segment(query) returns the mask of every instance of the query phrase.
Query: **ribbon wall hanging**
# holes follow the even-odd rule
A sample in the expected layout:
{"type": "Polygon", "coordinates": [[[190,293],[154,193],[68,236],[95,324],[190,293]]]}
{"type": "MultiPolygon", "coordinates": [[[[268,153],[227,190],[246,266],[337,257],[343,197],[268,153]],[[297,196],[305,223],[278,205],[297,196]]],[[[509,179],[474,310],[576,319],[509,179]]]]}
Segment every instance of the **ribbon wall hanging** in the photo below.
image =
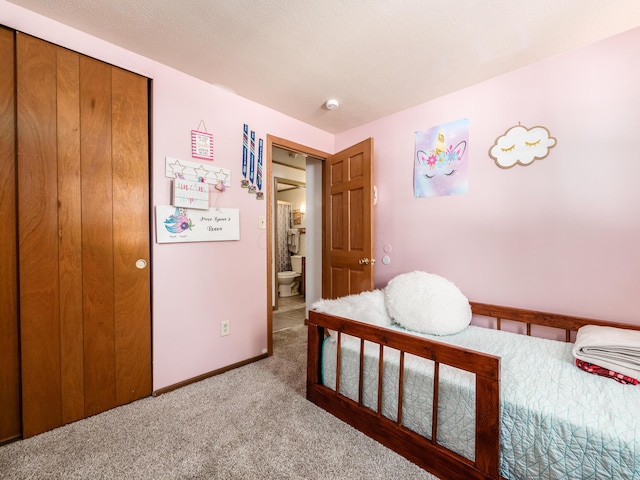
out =
{"type": "Polygon", "coordinates": [[[259,139],[258,156],[257,166],[256,185],[257,189],[256,194],[256,199],[260,200],[264,200],[264,193],[262,192],[262,188],[263,172],[262,168],[263,162],[263,139],[259,139]]]}
{"type": "Polygon", "coordinates": [[[242,168],[243,179],[241,181],[241,188],[247,188],[249,193],[256,195],[256,199],[261,200],[265,199],[262,191],[263,179],[263,147],[264,143],[263,139],[258,139],[257,159],[256,156],[256,136],[255,131],[249,129],[248,124],[243,124],[242,168]]]}
{"type": "Polygon", "coordinates": [[[242,162],[242,172],[243,178],[241,181],[241,188],[249,188],[249,183],[247,179],[248,155],[248,125],[244,123],[243,130],[243,139],[242,162]]]}
{"type": "Polygon", "coordinates": [[[250,149],[249,178],[250,184],[249,189],[249,193],[254,194],[256,190],[254,185],[255,163],[255,132],[252,130],[250,133],[250,149]]]}

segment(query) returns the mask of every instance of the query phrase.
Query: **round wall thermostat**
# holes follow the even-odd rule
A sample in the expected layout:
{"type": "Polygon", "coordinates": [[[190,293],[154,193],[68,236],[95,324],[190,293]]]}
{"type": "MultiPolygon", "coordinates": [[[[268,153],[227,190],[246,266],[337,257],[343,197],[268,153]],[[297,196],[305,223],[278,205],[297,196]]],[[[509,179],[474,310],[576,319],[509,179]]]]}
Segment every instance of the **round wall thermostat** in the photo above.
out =
{"type": "Polygon", "coordinates": [[[338,108],[339,106],[339,101],[335,99],[330,99],[328,100],[327,100],[325,105],[328,110],[333,110],[338,108]]]}

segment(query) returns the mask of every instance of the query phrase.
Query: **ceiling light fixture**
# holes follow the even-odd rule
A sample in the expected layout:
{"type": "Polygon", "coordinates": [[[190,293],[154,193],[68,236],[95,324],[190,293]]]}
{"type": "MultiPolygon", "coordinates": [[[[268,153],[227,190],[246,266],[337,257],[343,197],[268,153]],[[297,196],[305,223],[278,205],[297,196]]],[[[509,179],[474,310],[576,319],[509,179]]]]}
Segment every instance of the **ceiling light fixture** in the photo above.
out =
{"type": "Polygon", "coordinates": [[[335,99],[330,99],[326,101],[325,106],[328,110],[333,110],[338,108],[339,106],[339,101],[335,99]]]}

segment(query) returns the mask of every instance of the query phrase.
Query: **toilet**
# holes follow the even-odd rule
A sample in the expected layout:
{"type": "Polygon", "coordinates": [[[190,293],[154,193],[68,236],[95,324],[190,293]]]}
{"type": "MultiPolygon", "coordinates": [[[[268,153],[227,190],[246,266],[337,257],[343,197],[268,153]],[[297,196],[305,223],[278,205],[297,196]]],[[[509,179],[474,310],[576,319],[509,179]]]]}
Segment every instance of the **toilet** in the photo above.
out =
{"type": "Polygon", "coordinates": [[[280,297],[285,297],[297,295],[299,292],[302,268],[302,257],[298,255],[291,256],[292,271],[277,272],[278,280],[278,289],[280,297]]]}

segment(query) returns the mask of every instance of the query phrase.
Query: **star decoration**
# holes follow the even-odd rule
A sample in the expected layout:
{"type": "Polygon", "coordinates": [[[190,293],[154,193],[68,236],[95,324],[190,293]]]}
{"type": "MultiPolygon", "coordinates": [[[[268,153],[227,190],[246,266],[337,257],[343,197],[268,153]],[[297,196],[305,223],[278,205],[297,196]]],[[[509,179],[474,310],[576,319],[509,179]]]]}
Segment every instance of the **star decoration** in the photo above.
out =
{"type": "Polygon", "coordinates": [[[224,171],[225,170],[220,169],[219,171],[215,172],[214,173],[214,174],[216,178],[216,183],[221,182],[222,182],[227,185],[227,179],[228,181],[229,174],[224,171]]]}
{"type": "Polygon", "coordinates": [[[173,176],[178,178],[182,178],[184,170],[186,167],[181,165],[178,159],[172,164],[168,164],[168,165],[171,169],[173,173],[173,176]]]}
{"type": "Polygon", "coordinates": [[[201,179],[206,182],[206,178],[209,172],[201,165],[198,168],[194,169],[195,174],[199,182],[201,179]]]}

